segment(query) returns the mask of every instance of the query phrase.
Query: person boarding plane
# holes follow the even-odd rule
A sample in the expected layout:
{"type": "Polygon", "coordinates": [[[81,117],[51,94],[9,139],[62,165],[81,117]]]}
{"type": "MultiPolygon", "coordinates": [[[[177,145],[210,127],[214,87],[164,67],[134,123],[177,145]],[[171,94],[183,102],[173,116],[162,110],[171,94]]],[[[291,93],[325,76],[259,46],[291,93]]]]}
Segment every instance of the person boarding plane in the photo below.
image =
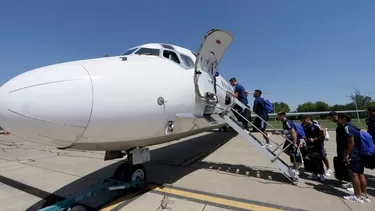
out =
{"type": "Polygon", "coordinates": [[[232,95],[234,90],[227,81],[216,71],[225,51],[231,43],[233,38],[229,32],[219,29],[211,29],[205,36],[197,53],[185,48],[165,43],[150,43],[131,48],[119,56],[73,61],[50,65],[25,72],[6,82],[0,89],[0,126],[18,138],[45,145],[54,146],[62,150],[67,149],[106,151],[105,160],[121,158],[127,155],[128,159],[118,171],[126,170],[122,180],[131,181],[135,178],[145,179],[145,170],[141,164],[150,161],[150,153],[147,146],[156,145],[228,125],[233,117],[231,109],[236,102],[232,95]],[[228,111],[228,115],[222,117],[223,111],[228,111]]]}

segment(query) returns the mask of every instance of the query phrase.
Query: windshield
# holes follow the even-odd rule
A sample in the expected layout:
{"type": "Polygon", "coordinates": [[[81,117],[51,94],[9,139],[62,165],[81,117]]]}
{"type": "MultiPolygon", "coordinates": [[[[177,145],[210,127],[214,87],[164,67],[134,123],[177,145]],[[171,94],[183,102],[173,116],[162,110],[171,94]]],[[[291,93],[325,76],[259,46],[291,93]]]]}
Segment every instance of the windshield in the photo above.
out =
{"type": "Polygon", "coordinates": [[[159,56],[160,54],[160,50],[158,49],[146,48],[142,48],[138,50],[135,54],[144,55],[150,55],[159,56]]]}
{"type": "Polygon", "coordinates": [[[134,49],[130,49],[123,54],[121,55],[128,55],[132,54],[136,49],[137,51],[137,48],[132,48],[134,49]]]}

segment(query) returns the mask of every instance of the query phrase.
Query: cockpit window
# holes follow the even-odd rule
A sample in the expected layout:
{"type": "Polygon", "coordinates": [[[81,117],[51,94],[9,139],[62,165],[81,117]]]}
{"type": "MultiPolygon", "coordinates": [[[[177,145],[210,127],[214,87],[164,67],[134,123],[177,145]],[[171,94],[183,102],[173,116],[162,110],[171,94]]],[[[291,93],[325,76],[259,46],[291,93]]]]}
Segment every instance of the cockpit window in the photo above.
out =
{"type": "Polygon", "coordinates": [[[190,68],[194,67],[194,63],[191,58],[183,54],[180,54],[181,58],[183,62],[186,67],[190,68]]]}
{"type": "Polygon", "coordinates": [[[160,50],[158,49],[145,48],[141,48],[134,54],[143,55],[150,55],[159,56],[160,52],[160,50]]]}
{"type": "Polygon", "coordinates": [[[175,50],[173,46],[165,44],[162,44],[163,47],[167,49],[174,50],[175,50]]]}
{"type": "Polygon", "coordinates": [[[136,49],[137,51],[137,48],[132,48],[134,49],[130,49],[123,54],[121,55],[128,55],[132,54],[136,49]]]}
{"type": "Polygon", "coordinates": [[[176,53],[172,51],[166,50],[163,51],[163,56],[166,58],[171,60],[179,64],[180,64],[180,61],[176,53]]]}

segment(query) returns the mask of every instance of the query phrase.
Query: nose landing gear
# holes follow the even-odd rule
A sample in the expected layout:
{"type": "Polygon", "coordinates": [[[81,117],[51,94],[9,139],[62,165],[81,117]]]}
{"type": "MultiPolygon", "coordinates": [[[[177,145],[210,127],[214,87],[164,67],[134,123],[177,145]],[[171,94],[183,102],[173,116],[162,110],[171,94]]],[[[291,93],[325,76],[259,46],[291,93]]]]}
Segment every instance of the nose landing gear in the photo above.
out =
{"type": "Polygon", "coordinates": [[[145,167],[142,164],[147,162],[150,161],[150,152],[148,148],[137,148],[127,151],[127,160],[123,163],[118,166],[114,173],[112,177],[112,179],[119,181],[128,183],[132,183],[136,181],[138,181],[138,182],[135,188],[140,189],[145,188],[146,184],[146,177],[147,175],[145,167]]]}

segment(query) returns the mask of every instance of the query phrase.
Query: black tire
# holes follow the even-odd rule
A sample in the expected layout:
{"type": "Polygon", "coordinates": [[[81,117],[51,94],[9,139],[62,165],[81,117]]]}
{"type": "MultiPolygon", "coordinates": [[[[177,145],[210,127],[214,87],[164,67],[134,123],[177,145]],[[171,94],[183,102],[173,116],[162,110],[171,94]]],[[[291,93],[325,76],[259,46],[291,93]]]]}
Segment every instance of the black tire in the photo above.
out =
{"type": "Polygon", "coordinates": [[[80,205],[78,205],[73,207],[69,210],[72,211],[87,211],[87,210],[84,206],[80,205]]]}
{"type": "MultiPolygon", "coordinates": [[[[112,179],[117,180],[123,182],[129,183],[137,179],[140,179],[141,183],[141,184],[146,182],[147,175],[144,166],[139,164],[135,165],[134,165],[127,163],[123,163],[116,169],[112,177],[112,179]],[[138,177],[137,174],[140,174],[138,177]],[[141,176],[142,178],[139,177],[141,176]]],[[[142,185],[140,185],[136,186],[137,189],[142,188],[143,188],[142,185]]]]}

